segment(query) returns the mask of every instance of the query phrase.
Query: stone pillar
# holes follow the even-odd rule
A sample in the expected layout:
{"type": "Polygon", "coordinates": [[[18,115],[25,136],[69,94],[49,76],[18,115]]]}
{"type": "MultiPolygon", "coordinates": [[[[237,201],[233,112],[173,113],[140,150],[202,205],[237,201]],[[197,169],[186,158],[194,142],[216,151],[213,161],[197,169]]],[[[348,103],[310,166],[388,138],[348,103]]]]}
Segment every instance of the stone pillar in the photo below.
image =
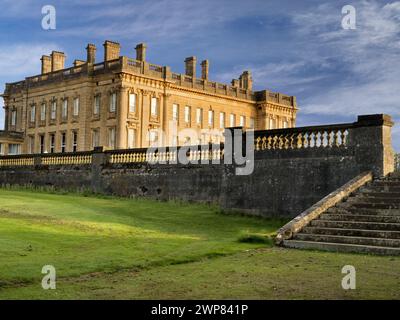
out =
{"type": "Polygon", "coordinates": [[[128,88],[126,87],[121,87],[120,91],[119,92],[119,103],[117,113],[117,124],[118,122],[117,129],[117,149],[126,149],[127,147],[127,125],[128,103],[128,88]]]}
{"type": "Polygon", "coordinates": [[[9,127],[9,108],[6,104],[4,107],[5,111],[5,117],[4,130],[7,131],[8,131],[9,127]]]}
{"type": "Polygon", "coordinates": [[[394,171],[394,151],[392,146],[391,129],[394,124],[390,116],[383,114],[378,114],[374,115],[364,115],[358,116],[358,120],[350,131],[348,145],[353,148],[354,147],[356,160],[362,170],[368,171],[369,170],[373,171],[375,177],[382,177],[394,171]]]}

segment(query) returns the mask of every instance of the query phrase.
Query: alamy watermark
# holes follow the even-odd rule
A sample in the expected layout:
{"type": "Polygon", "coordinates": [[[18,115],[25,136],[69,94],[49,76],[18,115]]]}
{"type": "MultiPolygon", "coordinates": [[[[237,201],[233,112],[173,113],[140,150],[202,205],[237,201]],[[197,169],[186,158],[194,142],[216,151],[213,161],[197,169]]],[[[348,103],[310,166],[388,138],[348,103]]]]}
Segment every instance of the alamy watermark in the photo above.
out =
{"type": "Polygon", "coordinates": [[[342,15],[343,15],[341,23],[343,29],[348,30],[355,30],[356,28],[356,10],[354,6],[350,5],[346,5],[342,7],[342,15]]]}
{"type": "Polygon", "coordinates": [[[42,279],[41,285],[44,290],[55,289],[56,289],[56,270],[54,266],[50,265],[44,265],[42,269],[42,274],[46,274],[45,275],[42,279]]]}
{"type": "Polygon", "coordinates": [[[41,11],[42,15],[44,15],[41,22],[42,28],[45,30],[55,30],[56,28],[56,9],[54,6],[50,5],[46,5],[44,6],[43,6],[41,11]]]}
{"type": "Polygon", "coordinates": [[[346,274],[345,275],[342,279],[341,285],[344,290],[355,290],[356,288],[356,270],[354,266],[350,265],[345,265],[342,269],[342,274],[346,274]]]}

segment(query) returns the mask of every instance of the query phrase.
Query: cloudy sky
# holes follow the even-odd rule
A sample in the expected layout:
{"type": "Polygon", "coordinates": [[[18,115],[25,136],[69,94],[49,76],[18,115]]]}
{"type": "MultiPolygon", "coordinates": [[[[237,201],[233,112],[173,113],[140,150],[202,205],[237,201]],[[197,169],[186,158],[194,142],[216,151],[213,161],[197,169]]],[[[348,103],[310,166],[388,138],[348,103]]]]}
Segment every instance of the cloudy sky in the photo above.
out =
{"type": "MultiPolygon", "coordinates": [[[[0,0],[0,84],[4,89],[4,83],[22,80],[26,76],[40,73],[40,56],[58,49],[66,53],[68,67],[74,59],[85,59],[85,47],[88,42],[98,45],[98,62],[102,59],[102,44],[106,39],[121,42],[123,55],[135,57],[134,46],[140,42],[146,42],[148,46],[148,60],[155,64],[171,66],[174,71],[183,73],[185,56],[197,55],[198,60],[210,59],[210,78],[215,81],[228,82],[247,69],[252,71],[256,89],[268,89],[296,96],[300,109],[298,126],[328,123],[353,122],[358,114],[389,113],[400,123],[400,1],[364,0],[355,1],[293,0],[203,0],[199,1],[183,0],[113,0],[80,0],[56,1],[0,0]],[[52,5],[56,8],[57,18],[56,30],[42,30],[41,23],[43,17],[41,10],[44,5],[52,5]],[[356,7],[356,30],[346,30],[342,28],[342,8],[345,4],[356,7]]],[[[396,150],[400,152],[400,125],[394,128],[394,143],[396,150]]],[[[0,123],[2,127],[4,115],[0,112],[0,123]]]]}

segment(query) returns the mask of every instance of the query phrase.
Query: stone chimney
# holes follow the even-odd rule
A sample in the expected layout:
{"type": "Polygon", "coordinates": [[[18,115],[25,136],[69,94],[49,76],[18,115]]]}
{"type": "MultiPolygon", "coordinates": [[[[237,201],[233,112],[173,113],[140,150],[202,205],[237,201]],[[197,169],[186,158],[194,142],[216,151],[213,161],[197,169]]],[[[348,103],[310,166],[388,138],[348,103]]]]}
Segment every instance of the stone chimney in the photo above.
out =
{"type": "Polygon", "coordinates": [[[73,63],[74,67],[76,67],[82,65],[86,63],[86,61],[81,60],[77,59],[76,60],[75,59],[73,63]]]}
{"type": "Polygon", "coordinates": [[[95,64],[96,58],[96,46],[93,44],[88,44],[87,49],[86,47],[87,53],[87,63],[90,64],[95,64]]]}
{"type": "Polygon", "coordinates": [[[146,53],[147,45],[144,43],[140,43],[135,47],[136,53],[136,60],[141,61],[146,61],[146,53]]]}
{"type": "Polygon", "coordinates": [[[237,79],[232,79],[231,83],[233,87],[239,88],[240,87],[239,80],[237,79]]]}
{"type": "Polygon", "coordinates": [[[193,56],[185,59],[185,74],[194,78],[196,77],[196,64],[197,60],[195,56],[193,56]]]}
{"type": "Polygon", "coordinates": [[[104,61],[108,61],[118,59],[120,55],[120,44],[116,42],[111,42],[113,41],[106,40],[103,45],[104,47],[104,61]]]}
{"type": "Polygon", "coordinates": [[[51,72],[52,66],[52,61],[50,56],[44,55],[43,55],[41,59],[41,73],[43,74],[51,72]]]}
{"type": "Polygon", "coordinates": [[[65,68],[65,54],[62,52],[53,51],[51,55],[51,71],[56,71],[61,70],[65,68]]]}
{"type": "Polygon", "coordinates": [[[244,71],[240,77],[239,78],[240,86],[243,90],[244,89],[252,90],[253,84],[252,76],[250,71],[244,71]]]}
{"type": "Polygon", "coordinates": [[[202,79],[207,80],[209,79],[209,61],[207,60],[205,60],[201,62],[201,67],[202,73],[201,75],[202,79]]]}

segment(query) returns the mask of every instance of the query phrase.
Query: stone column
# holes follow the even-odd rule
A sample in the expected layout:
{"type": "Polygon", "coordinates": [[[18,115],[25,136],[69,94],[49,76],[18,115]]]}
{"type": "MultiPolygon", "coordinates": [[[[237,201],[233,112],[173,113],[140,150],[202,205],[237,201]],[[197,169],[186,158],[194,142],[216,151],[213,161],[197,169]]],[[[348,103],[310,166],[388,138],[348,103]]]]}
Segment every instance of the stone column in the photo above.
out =
{"type": "Polygon", "coordinates": [[[119,103],[117,113],[117,149],[126,149],[127,147],[127,124],[128,102],[128,88],[126,87],[121,87],[119,93],[119,103]]]}
{"type": "Polygon", "coordinates": [[[5,117],[4,130],[7,131],[8,131],[9,125],[9,108],[6,104],[4,107],[5,111],[5,117]]]}

